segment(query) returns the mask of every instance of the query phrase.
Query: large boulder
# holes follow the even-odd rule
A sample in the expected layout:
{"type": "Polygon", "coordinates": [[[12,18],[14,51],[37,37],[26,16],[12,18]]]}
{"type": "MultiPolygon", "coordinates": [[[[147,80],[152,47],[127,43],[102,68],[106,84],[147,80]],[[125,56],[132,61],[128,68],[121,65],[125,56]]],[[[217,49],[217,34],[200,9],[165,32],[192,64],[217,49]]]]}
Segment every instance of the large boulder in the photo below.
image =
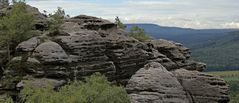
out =
{"type": "Polygon", "coordinates": [[[221,78],[210,75],[196,71],[189,71],[185,69],[178,69],[174,71],[169,71],[160,64],[155,62],[153,62],[146,65],[138,71],[137,71],[135,75],[133,75],[126,86],[127,90],[132,98],[134,103],[226,103],[229,101],[228,88],[228,84],[222,79],[221,78]]]}
{"type": "Polygon", "coordinates": [[[193,103],[226,103],[229,101],[228,88],[229,85],[222,79],[218,77],[213,76],[205,73],[203,73],[196,71],[190,71],[183,69],[180,69],[173,71],[173,73],[183,87],[185,91],[189,93],[193,101],[193,103]]]}
{"type": "Polygon", "coordinates": [[[57,64],[65,63],[69,63],[70,61],[69,57],[68,56],[61,46],[58,44],[54,42],[48,41],[50,42],[45,42],[41,44],[34,50],[33,55],[35,57],[40,59],[42,63],[59,63],[57,64]]]}
{"type": "Polygon", "coordinates": [[[191,99],[189,98],[188,98],[187,94],[184,90],[184,89],[179,82],[175,76],[160,64],[155,62],[153,62],[148,64],[143,68],[142,68],[138,71],[137,71],[135,75],[133,75],[129,81],[127,86],[127,90],[132,98],[134,103],[191,103],[191,99]]]}

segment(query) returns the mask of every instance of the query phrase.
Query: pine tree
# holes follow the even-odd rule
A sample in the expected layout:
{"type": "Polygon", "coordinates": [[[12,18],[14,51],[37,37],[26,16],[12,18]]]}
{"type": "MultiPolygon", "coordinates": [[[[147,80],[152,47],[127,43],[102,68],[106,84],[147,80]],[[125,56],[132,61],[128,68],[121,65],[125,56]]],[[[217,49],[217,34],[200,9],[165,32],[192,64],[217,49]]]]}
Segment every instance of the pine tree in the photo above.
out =
{"type": "Polygon", "coordinates": [[[64,23],[65,13],[64,9],[63,9],[60,7],[58,7],[56,12],[54,14],[50,14],[49,17],[51,17],[51,20],[48,22],[50,35],[55,35],[59,33],[59,30],[62,24],[64,23]]]}
{"type": "Polygon", "coordinates": [[[126,26],[121,22],[118,16],[116,16],[115,20],[115,24],[117,24],[118,28],[120,28],[124,30],[125,30],[126,26]]]}
{"type": "Polygon", "coordinates": [[[11,10],[8,12],[7,12],[6,16],[0,18],[0,44],[4,46],[6,45],[7,46],[8,54],[8,60],[10,60],[11,59],[10,54],[11,50],[14,49],[17,44],[25,40],[26,40],[32,36],[32,32],[34,23],[34,19],[33,14],[29,13],[27,10],[27,6],[24,0],[18,0],[20,1],[13,0],[13,4],[11,10]]]}

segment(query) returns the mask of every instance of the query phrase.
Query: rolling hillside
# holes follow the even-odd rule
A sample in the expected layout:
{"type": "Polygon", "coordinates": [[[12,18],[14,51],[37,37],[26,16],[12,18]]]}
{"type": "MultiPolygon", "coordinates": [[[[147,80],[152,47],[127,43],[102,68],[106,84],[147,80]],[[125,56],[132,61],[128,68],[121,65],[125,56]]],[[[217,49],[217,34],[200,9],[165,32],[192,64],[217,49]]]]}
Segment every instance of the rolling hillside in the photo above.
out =
{"type": "Polygon", "coordinates": [[[239,70],[239,32],[235,32],[239,30],[233,29],[201,29],[199,30],[186,28],[170,27],[166,27],[153,24],[127,24],[127,31],[129,31],[129,28],[136,25],[141,27],[145,29],[145,31],[153,37],[156,38],[162,38],[176,41],[182,43],[186,46],[190,48],[192,52],[192,57],[197,60],[201,61],[207,64],[207,68],[206,71],[214,71],[235,70],[239,70]]]}
{"type": "Polygon", "coordinates": [[[194,46],[194,44],[197,44],[208,40],[212,38],[219,37],[226,35],[230,32],[235,31],[235,29],[199,29],[199,30],[187,28],[171,27],[161,26],[154,24],[126,24],[127,28],[126,29],[128,32],[129,30],[132,26],[138,26],[145,29],[145,31],[153,37],[156,38],[160,38],[167,39],[175,41],[182,43],[188,47],[190,47],[190,48],[194,46]]]}
{"type": "Polygon", "coordinates": [[[196,59],[201,61],[207,63],[208,71],[214,71],[233,70],[239,70],[239,32],[231,32],[229,34],[219,38],[215,38],[199,44],[195,45],[195,46],[196,47],[192,48],[192,56],[196,59]]]}

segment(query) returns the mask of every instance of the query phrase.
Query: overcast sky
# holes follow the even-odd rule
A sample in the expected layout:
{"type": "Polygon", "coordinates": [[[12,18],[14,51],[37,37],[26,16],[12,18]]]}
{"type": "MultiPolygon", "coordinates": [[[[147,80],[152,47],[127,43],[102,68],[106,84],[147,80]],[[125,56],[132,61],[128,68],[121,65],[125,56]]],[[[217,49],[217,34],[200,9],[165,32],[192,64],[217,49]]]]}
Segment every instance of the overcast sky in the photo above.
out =
{"type": "Polygon", "coordinates": [[[27,3],[40,9],[40,11],[46,10],[51,13],[58,7],[64,8],[67,14],[71,16],[75,16],[80,14],[84,14],[99,17],[113,21],[116,16],[119,16],[121,20],[125,23],[152,23],[161,25],[166,26],[174,26],[181,27],[202,29],[203,28],[239,28],[239,0],[27,0],[27,3]]]}

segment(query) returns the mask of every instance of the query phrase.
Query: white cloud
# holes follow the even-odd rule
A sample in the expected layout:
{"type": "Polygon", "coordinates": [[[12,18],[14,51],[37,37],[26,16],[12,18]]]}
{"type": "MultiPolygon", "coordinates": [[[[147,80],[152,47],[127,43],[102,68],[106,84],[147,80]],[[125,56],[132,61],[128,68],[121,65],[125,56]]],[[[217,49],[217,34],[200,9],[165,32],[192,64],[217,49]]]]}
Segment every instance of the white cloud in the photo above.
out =
{"type": "Polygon", "coordinates": [[[235,22],[239,21],[239,3],[235,3],[239,0],[112,0],[108,1],[94,0],[28,0],[28,3],[39,8],[41,11],[46,10],[53,13],[57,6],[63,7],[67,11],[65,12],[73,16],[83,14],[101,17],[109,20],[114,21],[115,16],[119,16],[125,23],[153,23],[161,25],[169,26],[173,26],[193,28],[239,28],[237,24],[230,24],[231,22],[235,22]]]}
{"type": "Polygon", "coordinates": [[[239,28],[239,22],[229,22],[222,24],[223,27],[226,28],[239,28]]]}

